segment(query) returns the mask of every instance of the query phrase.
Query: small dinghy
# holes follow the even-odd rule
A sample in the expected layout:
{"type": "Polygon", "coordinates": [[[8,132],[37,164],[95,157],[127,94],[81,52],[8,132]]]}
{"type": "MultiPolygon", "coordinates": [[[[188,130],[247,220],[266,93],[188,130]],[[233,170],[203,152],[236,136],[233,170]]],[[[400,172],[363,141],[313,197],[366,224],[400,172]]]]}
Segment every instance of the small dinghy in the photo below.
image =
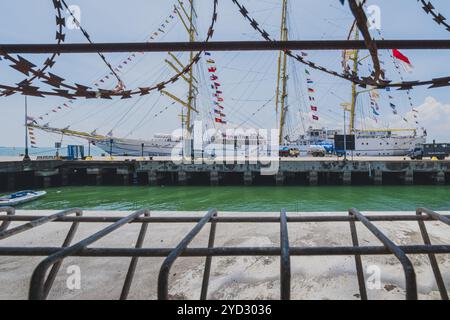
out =
{"type": "Polygon", "coordinates": [[[14,193],[4,197],[0,197],[0,206],[15,206],[24,203],[32,201],[42,197],[47,194],[46,193],[45,191],[37,191],[25,190],[27,191],[22,191],[14,193]]]}

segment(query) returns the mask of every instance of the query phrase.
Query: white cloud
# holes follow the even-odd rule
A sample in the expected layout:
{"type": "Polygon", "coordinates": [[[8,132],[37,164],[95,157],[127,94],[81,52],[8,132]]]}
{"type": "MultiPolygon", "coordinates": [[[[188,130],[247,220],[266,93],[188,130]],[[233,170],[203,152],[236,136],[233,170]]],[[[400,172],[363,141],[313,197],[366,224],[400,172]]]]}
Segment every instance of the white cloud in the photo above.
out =
{"type": "MultiPolygon", "coordinates": [[[[445,104],[436,100],[434,97],[427,97],[424,103],[416,108],[418,112],[419,119],[420,125],[427,129],[428,135],[430,141],[434,139],[440,142],[446,142],[450,141],[450,104],[445,104]]],[[[413,119],[414,114],[412,110],[406,114],[407,119],[413,119]]]]}

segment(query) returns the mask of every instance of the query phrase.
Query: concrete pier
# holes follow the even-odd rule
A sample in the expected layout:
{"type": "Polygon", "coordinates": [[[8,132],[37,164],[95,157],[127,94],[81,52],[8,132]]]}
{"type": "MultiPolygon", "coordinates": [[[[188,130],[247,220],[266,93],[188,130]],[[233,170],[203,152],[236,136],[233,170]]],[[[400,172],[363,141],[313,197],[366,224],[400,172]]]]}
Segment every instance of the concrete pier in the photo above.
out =
{"type": "Polygon", "coordinates": [[[67,170],[61,170],[61,184],[62,186],[66,186],[69,185],[69,174],[67,170]]]}
{"type": "Polygon", "coordinates": [[[218,186],[219,184],[219,175],[218,171],[214,170],[213,169],[210,173],[210,182],[211,186],[218,186]]]}
{"type": "Polygon", "coordinates": [[[383,172],[380,170],[375,170],[373,174],[373,180],[375,185],[382,185],[383,183],[383,172]]]}
{"type": "Polygon", "coordinates": [[[187,173],[184,171],[179,171],[178,174],[178,185],[183,186],[187,185],[187,173]]]}
{"type": "Polygon", "coordinates": [[[283,186],[285,181],[285,177],[283,172],[278,172],[276,175],[275,180],[276,178],[276,185],[279,186],[283,186]]]}
{"type": "Polygon", "coordinates": [[[405,185],[413,185],[414,183],[414,172],[411,170],[407,170],[405,173],[404,179],[405,185]]]}
{"type": "Polygon", "coordinates": [[[445,172],[441,171],[439,172],[437,172],[435,178],[435,184],[438,185],[445,185],[446,181],[446,177],[445,172]]]}
{"type": "Polygon", "coordinates": [[[245,171],[244,174],[244,185],[247,186],[251,186],[253,183],[253,175],[251,171],[245,171]]]}
{"type": "Polygon", "coordinates": [[[319,182],[318,176],[318,172],[316,171],[310,171],[309,174],[309,185],[312,186],[317,186],[319,182]]]}
{"type": "Polygon", "coordinates": [[[148,174],[148,184],[151,186],[156,186],[158,181],[157,178],[157,173],[154,171],[149,171],[148,174]]]}
{"type": "Polygon", "coordinates": [[[343,172],[343,178],[342,176],[343,182],[343,184],[346,185],[351,185],[352,183],[352,172],[346,171],[347,172],[343,172]]]}
{"type": "Polygon", "coordinates": [[[130,184],[130,178],[129,180],[130,173],[128,169],[126,168],[119,168],[116,170],[116,174],[120,176],[122,181],[122,184],[126,186],[130,184]]]}
{"type": "Polygon", "coordinates": [[[375,158],[354,159],[353,161],[340,161],[330,158],[322,159],[282,159],[272,167],[276,169],[267,176],[267,163],[263,165],[256,161],[244,161],[205,163],[198,161],[187,161],[183,163],[175,163],[167,159],[155,160],[145,160],[59,161],[34,161],[25,163],[21,161],[0,161],[0,190],[7,191],[30,188],[75,185],[125,185],[136,184],[153,186],[162,185],[242,185],[246,186],[257,185],[308,185],[312,186],[323,185],[422,185],[426,184],[443,185],[450,184],[450,161],[434,161],[428,160],[416,161],[393,158],[388,160],[375,158]]]}
{"type": "Polygon", "coordinates": [[[9,173],[8,175],[7,173],[7,190],[15,190],[15,177],[13,173],[9,173]]]}

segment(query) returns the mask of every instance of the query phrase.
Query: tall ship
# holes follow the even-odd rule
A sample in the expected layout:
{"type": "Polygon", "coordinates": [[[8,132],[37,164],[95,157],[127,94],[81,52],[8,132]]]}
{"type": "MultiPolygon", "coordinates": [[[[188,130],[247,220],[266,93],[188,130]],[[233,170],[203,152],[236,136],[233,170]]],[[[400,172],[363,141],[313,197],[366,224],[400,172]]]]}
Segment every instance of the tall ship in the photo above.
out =
{"type": "MultiPolygon", "coordinates": [[[[290,60],[285,51],[279,51],[277,64],[276,89],[274,98],[276,123],[278,134],[278,143],[280,147],[296,148],[302,153],[307,153],[316,148],[323,148],[330,154],[334,149],[335,135],[355,135],[355,150],[345,150],[348,155],[361,156],[405,156],[417,145],[426,143],[426,130],[420,129],[417,122],[415,128],[371,128],[362,120],[358,129],[357,114],[363,110],[363,100],[369,100],[374,113],[377,113],[376,98],[379,94],[375,88],[368,88],[359,92],[355,83],[351,86],[351,102],[341,104],[344,109],[343,125],[336,129],[336,120],[333,126],[321,124],[319,113],[322,108],[314,98],[313,80],[309,71],[305,69],[304,79],[307,85],[299,85],[297,71],[290,71],[289,64],[298,69],[299,62],[290,60]],[[298,90],[302,87],[310,95],[299,118],[294,111],[300,108],[298,99],[292,104],[288,92],[298,90]]],[[[28,123],[29,127],[60,135],[84,139],[111,155],[164,157],[176,155],[197,156],[214,156],[259,154],[268,150],[270,142],[267,136],[261,136],[257,130],[239,130],[241,126],[229,124],[223,109],[220,84],[214,72],[216,68],[213,59],[206,54],[202,57],[208,64],[208,71],[196,69],[208,80],[212,79],[211,85],[215,99],[212,110],[200,117],[198,110],[199,81],[193,67],[183,76],[185,97],[176,96],[165,88],[159,92],[174,104],[181,106],[180,123],[181,129],[172,134],[154,134],[151,138],[137,139],[115,135],[112,129],[108,134],[102,135],[95,130],[90,133],[67,127],[63,129],[47,124],[40,125],[34,120],[28,123]],[[195,123],[198,119],[202,121],[201,132],[205,132],[200,145],[195,140],[195,123]]],[[[195,1],[189,1],[174,11],[182,22],[191,42],[195,42],[197,37],[195,1]]],[[[357,74],[363,62],[367,57],[360,57],[359,50],[343,51],[343,67],[345,71],[357,74]]],[[[289,40],[289,0],[282,0],[280,35],[280,40],[285,41],[289,40]]],[[[195,58],[195,53],[191,52],[188,61],[184,62],[174,54],[169,52],[165,61],[170,70],[177,72],[191,64],[195,58]]],[[[359,40],[358,27],[354,24],[348,38],[359,40]]],[[[308,56],[307,52],[301,52],[301,56],[308,56]]],[[[336,106],[334,112],[339,111],[341,107],[336,106]]]]}
{"type": "MultiPolygon", "coordinates": [[[[416,146],[426,143],[426,130],[418,128],[418,122],[415,121],[416,128],[402,128],[360,129],[356,128],[356,113],[359,99],[361,98],[362,93],[368,93],[373,114],[377,115],[378,107],[377,98],[379,94],[377,90],[371,88],[360,91],[357,90],[357,85],[353,82],[352,87],[351,102],[348,109],[348,104],[343,104],[344,112],[350,112],[350,117],[348,133],[355,136],[355,150],[346,153],[358,156],[404,156],[411,152],[416,146]]],[[[344,59],[343,64],[344,68],[351,68],[347,63],[351,61],[354,73],[357,74],[361,63],[366,57],[361,58],[359,50],[355,50],[352,52],[343,52],[344,59]],[[345,57],[348,57],[347,62],[345,57]]],[[[359,31],[356,25],[352,29],[350,36],[354,35],[354,40],[359,40],[359,31]]],[[[391,104],[394,109],[394,114],[396,114],[395,106],[391,104]]]]}
{"type": "MultiPolygon", "coordinates": [[[[34,119],[27,123],[28,127],[59,135],[84,139],[112,156],[148,156],[152,157],[187,156],[206,156],[213,157],[231,155],[245,156],[254,155],[264,150],[267,143],[267,137],[260,135],[257,130],[243,130],[228,123],[225,118],[224,109],[220,104],[222,100],[217,81],[217,76],[212,73],[210,77],[214,84],[215,98],[213,112],[200,120],[203,124],[200,131],[206,133],[200,137],[195,137],[194,126],[197,112],[198,81],[194,73],[194,66],[189,71],[181,77],[187,85],[187,90],[186,98],[179,97],[165,89],[160,91],[161,94],[172,101],[172,105],[181,105],[180,124],[181,129],[176,130],[171,134],[163,133],[155,134],[149,139],[135,139],[115,136],[112,130],[106,135],[97,134],[97,129],[89,133],[67,127],[63,129],[52,126],[47,123],[42,125],[34,119]],[[195,139],[202,141],[200,148],[195,139]]],[[[172,15],[177,15],[189,37],[189,42],[194,42],[198,33],[196,23],[197,14],[195,7],[196,0],[185,2],[178,2],[172,15]]],[[[188,65],[194,65],[195,54],[191,51],[188,61],[184,63],[174,54],[170,52],[165,62],[170,69],[178,73],[188,65]]],[[[212,60],[209,53],[204,53],[203,57],[210,64],[212,60]]],[[[210,66],[209,71],[216,68],[210,66]]]]}
{"type": "MultiPolygon", "coordinates": [[[[358,129],[356,125],[357,112],[363,98],[369,99],[371,110],[375,115],[379,116],[379,108],[376,100],[380,95],[377,89],[373,88],[358,91],[357,85],[353,83],[351,89],[351,102],[342,104],[344,115],[344,129],[318,127],[319,116],[317,114],[318,109],[314,95],[309,95],[310,109],[310,116],[315,124],[296,137],[292,137],[291,133],[286,128],[286,124],[289,114],[289,106],[287,102],[287,82],[290,77],[287,71],[286,52],[280,52],[278,75],[276,107],[279,120],[279,129],[280,145],[297,148],[301,152],[310,150],[315,147],[326,146],[334,145],[335,135],[352,135],[355,139],[355,150],[334,150],[339,156],[344,154],[358,156],[404,156],[408,154],[418,145],[426,143],[426,132],[424,128],[420,129],[417,120],[414,128],[374,128],[358,129]]],[[[352,74],[358,74],[360,67],[367,56],[361,58],[359,50],[343,51],[343,58],[342,65],[345,72],[352,70],[352,74]]],[[[283,8],[280,40],[285,41],[289,40],[287,16],[288,0],[283,0],[283,8]]],[[[349,34],[348,39],[359,40],[359,31],[355,22],[349,34]]],[[[310,73],[306,70],[308,84],[315,82],[309,77],[310,73]]],[[[394,113],[398,114],[395,104],[390,103],[394,113]]],[[[314,92],[313,88],[307,88],[308,92],[314,92]]],[[[302,56],[307,56],[307,53],[302,53],[302,56]]],[[[360,124],[366,126],[365,122],[360,124]]],[[[400,72],[397,65],[396,69],[400,72]]]]}

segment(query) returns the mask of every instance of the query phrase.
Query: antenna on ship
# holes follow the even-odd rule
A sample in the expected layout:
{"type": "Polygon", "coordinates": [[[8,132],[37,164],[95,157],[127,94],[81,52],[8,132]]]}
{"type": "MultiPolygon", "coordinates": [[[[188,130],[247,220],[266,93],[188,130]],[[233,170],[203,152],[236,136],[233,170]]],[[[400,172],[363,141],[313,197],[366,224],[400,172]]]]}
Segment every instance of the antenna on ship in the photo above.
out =
{"type": "MultiPolygon", "coordinates": [[[[287,83],[287,55],[285,51],[280,51],[278,61],[277,83],[276,92],[276,112],[279,117],[279,144],[282,145],[284,138],[284,130],[286,118],[286,111],[287,83]]],[[[287,4],[288,0],[283,0],[282,9],[282,15],[280,31],[280,41],[288,41],[287,15],[287,4]]]]}

